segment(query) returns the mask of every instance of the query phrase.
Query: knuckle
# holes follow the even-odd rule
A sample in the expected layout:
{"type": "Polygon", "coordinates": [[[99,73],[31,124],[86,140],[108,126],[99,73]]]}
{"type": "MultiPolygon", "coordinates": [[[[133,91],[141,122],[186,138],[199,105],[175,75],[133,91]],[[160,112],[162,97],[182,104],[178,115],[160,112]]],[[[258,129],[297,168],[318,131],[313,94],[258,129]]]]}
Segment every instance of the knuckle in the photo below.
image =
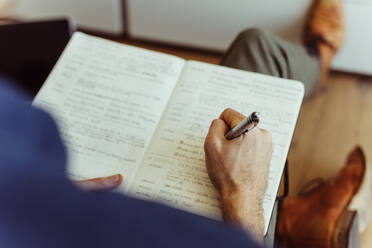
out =
{"type": "Polygon", "coordinates": [[[233,109],[229,107],[228,109],[227,107],[224,111],[224,112],[228,112],[235,111],[233,109]]]}
{"type": "Polygon", "coordinates": [[[263,135],[265,139],[270,140],[272,139],[272,135],[271,132],[270,132],[265,129],[260,129],[261,134],[263,135]]]}
{"type": "Polygon", "coordinates": [[[247,133],[250,134],[255,137],[259,136],[262,131],[260,130],[262,129],[256,128],[253,129],[249,132],[247,133]]]}
{"type": "Polygon", "coordinates": [[[272,146],[272,134],[268,131],[264,129],[258,129],[256,133],[255,138],[259,139],[260,141],[268,146],[272,146]]]}
{"type": "Polygon", "coordinates": [[[221,117],[224,116],[228,115],[232,110],[231,108],[227,108],[223,110],[221,114],[221,117]]]}
{"type": "Polygon", "coordinates": [[[218,126],[220,121],[223,121],[220,119],[214,119],[211,123],[209,130],[209,132],[207,136],[214,136],[213,134],[216,129],[218,126]]]}
{"type": "Polygon", "coordinates": [[[219,119],[214,119],[211,124],[211,126],[215,126],[217,124],[219,124],[217,123],[221,120],[219,119]]]}
{"type": "Polygon", "coordinates": [[[229,116],[235,113],[236,112],[238,112],[232,108],[226,108],[222,113],[222,115],[227,116],[229,116]]]}
{"type": "Polygon", "coordinates": [[[218,138],[211,136],[210,136],[205,139],[204,148],[205,152],[207,152],[214,151],[218,149],[219,145],[220,142],[219,142],[218,138]]]}
{"type": "Polygon", "coordinates": [[[265,135],[265,134],[269,132],[265,129],[261,129],[261,127],[259,130],[261,133],[265,135]]]}

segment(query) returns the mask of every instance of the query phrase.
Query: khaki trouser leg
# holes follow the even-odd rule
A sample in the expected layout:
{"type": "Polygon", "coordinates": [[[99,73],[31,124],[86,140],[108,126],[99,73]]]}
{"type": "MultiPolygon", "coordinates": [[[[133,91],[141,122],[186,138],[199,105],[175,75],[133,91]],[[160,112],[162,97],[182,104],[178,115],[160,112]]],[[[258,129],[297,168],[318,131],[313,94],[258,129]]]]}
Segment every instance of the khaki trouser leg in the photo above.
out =
{"type": "Polygon", "coordinates": [[[226,53],[221,61],[221,65],[244,70],[270,75],[278,77],[296,80],[303,82],[305,89],[305,98],[310,97],[316,88],[320,74],[320,64],[318,56],[315,52],[308,51],[304,46],[292,44],[268,32],[257,29],[249,29],[239,34],[226,53]]]}

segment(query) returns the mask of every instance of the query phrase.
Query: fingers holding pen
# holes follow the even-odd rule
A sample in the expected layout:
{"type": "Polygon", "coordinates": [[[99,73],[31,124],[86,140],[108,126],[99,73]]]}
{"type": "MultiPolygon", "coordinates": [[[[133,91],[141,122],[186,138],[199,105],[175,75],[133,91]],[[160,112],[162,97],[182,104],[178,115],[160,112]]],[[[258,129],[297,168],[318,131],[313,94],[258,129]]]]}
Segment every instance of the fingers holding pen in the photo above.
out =
{"type": "Polygon", "coordinates": [[[246,119],[246,116],[245,116],[234,109],[228,108],[224,110],[220,116],[220,119],[224,121],[228,126],[230,129],[235,127],[236,126],[245,119],[246,119]]]}

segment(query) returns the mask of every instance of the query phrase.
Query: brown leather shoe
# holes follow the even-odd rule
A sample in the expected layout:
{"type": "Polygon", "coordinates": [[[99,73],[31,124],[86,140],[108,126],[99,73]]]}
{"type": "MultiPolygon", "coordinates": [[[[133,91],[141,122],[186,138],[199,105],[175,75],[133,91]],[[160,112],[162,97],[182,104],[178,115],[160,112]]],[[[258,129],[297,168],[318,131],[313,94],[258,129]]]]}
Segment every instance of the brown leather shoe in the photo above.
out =
{"type": "MultiPolygon", "coordinates": [[[[338,242],[345,240],[341,236],[345,234],[343,226],[349,225],[351,221],[350,215],[349,206],[358,192],[364,192],[363,188],[370,187],[370,184],[364,182],[367,178],[367,168],[364,154],[361,148],[357,147],[350,153],[346,164],[339,173],[336,179],[331,179],[326,181],[309,193],[296,197],[288,197],[282,203],[278,218],[277,233],[284,247],[322,247],[326,248],[345,247],[338,242]]],[[[372,192],[368,189],[369,194],[372,192]]],[[[368,208],[371,206],[363,206],[368,208]]]]}
{"type": "Polygon", "coordinates": [[[308,20],[307,20],[304,38],[304,44],[308,46],[317,47],[320,56],[321,66],[321,73],[319,82],[319,86],[322,86],[326,80],[333,57],[341,47],[344,41],[345,33],[344,14],[343,9],[342,0],[315,0],[310,12],[308,20]]]}

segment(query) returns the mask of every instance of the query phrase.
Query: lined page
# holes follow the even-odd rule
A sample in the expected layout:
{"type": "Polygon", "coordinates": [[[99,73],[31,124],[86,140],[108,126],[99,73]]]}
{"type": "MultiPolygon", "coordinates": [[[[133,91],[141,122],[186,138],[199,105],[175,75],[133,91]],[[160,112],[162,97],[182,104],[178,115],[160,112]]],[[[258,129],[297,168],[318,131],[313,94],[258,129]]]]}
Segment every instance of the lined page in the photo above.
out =
{"type": "Polygon", "coordinates": [[[34,101],[34,105],[50,112],[55,118],[62,133],[63,139],[68,149],[69,173],[73,178],[78,179],[107,176],[120,172],[124,177],[123,191],[133,176],[142,159],[183,68],[185,61],[176,57],[124,45],[79,33],[75,33],[64,53],[34,101]]]}
{"type": "Polygon", "coordinates": [[[188,62],[171,100],[157,130],[133,183],[130,187],[129,192],[133,196],[145,199],[158,201],[198,214],[217,219],[221,218],[220,206],[218,196],[208,177],[205,164],[203,146],[205,137],[212,120],[218,117],[225,108],[231,107],[247,115],[255,111],[260,112],[262,116],[260,127],[269,130],[273,136],[274,150],[272,159],[268,186],[263,205],[265,220],[265,231],[268,226],[281,178],[303,97],[304,91],[302,83],[298,82],[271,77],[198,62],[188,62]]]}

